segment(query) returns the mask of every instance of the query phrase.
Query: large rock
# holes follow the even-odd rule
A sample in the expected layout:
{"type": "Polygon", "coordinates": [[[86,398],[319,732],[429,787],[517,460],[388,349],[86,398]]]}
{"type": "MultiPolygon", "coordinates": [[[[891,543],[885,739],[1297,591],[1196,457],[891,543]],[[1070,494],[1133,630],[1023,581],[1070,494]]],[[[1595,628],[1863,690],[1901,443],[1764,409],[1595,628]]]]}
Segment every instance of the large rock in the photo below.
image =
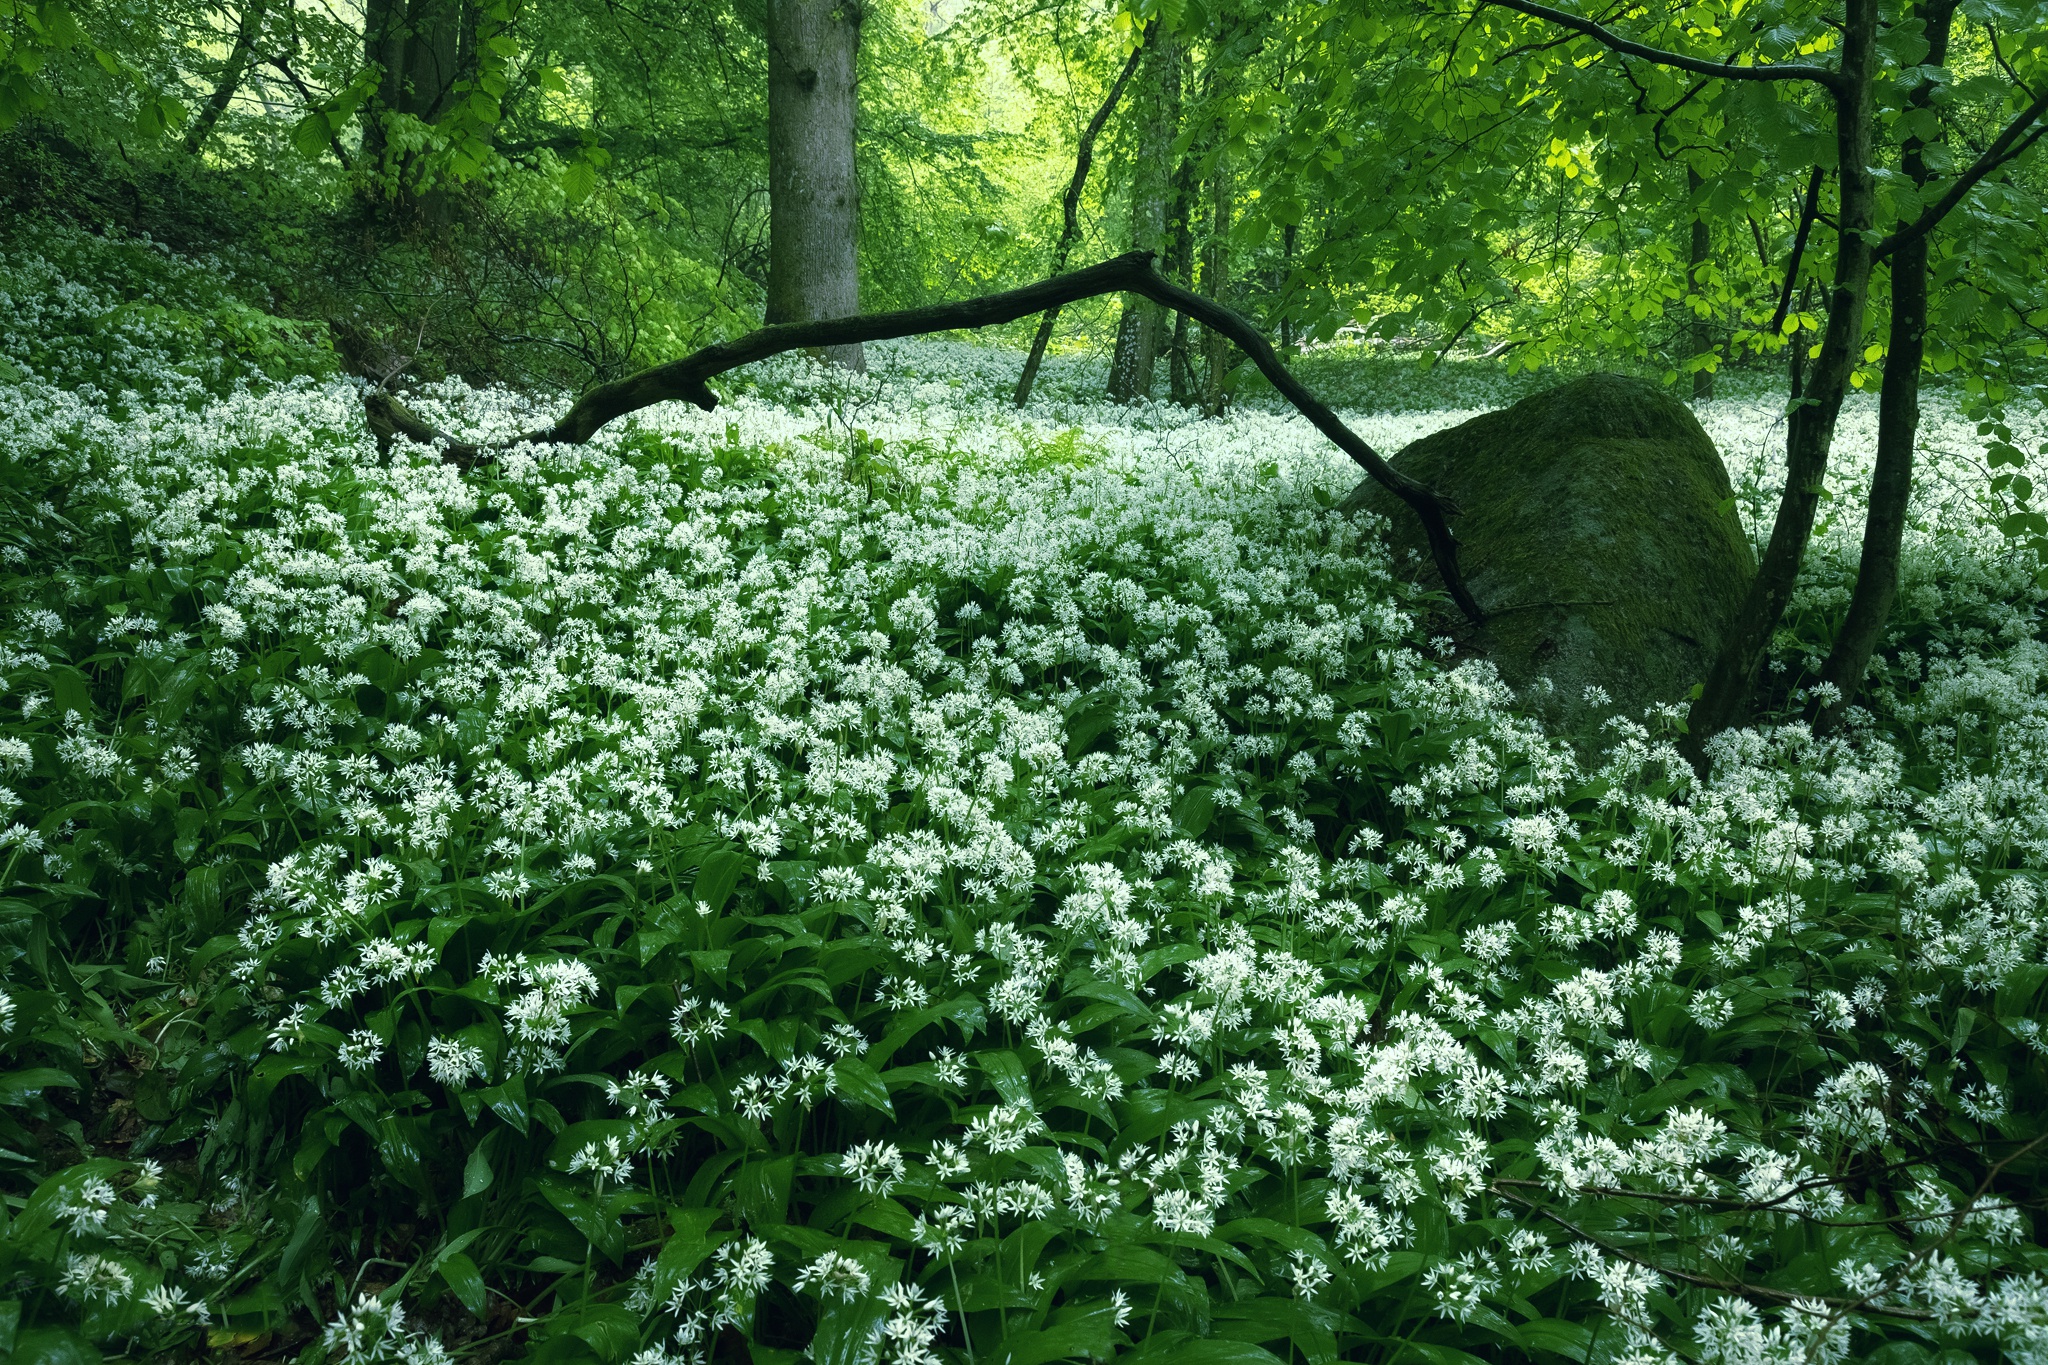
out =
{"type": "MultiPolygon", "coordinates": [[[[1605,689],[1621,713],[1638,718],[1650,702],[1682,700],[1700,679],[1754,576],[1754,554],[1733,507],[1731,487],[1720,455],[1691,412],[1667,390],[1637,379],[1597,373],[1416,441],[1390,461],[1455,503],[1461,573],[1487,617],[1484,627],[1464,629],[1460,645],[1493,659],[1505,679],[1587,741],[1607,711],[1582,701],[1588,684],[1605,689]],[[1556,690],[1526,688],[1547,677],[1556,690]]],[[[1436,583],[1420,524],[1398,500],[1368,480],[1346,501],[1387,517],[1397,562],[1436,583]]]]}

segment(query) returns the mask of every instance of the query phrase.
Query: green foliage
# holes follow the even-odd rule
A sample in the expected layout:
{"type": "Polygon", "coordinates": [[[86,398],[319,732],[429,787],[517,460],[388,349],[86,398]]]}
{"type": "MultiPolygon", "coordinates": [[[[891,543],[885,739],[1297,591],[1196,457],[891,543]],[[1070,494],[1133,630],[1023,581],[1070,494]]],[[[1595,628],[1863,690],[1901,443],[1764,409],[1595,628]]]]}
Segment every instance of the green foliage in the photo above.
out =
{"type": "MultiPolygon", "coordinates": [[[[1361,526],[1331,510],[1352,472],[1263,417],[1152,433],[1098,409],[1057,432],[1006,433],[971,350],[934,348],[873,384],[785,364],[727,410],[458,476],[425,451],[373,452],[346,384],[230,387],[202,408],[53,406],[42,383],[7,390],[5,835],[0,910],[7,1278],[17,1349],[196,1354],[238,1342],[361,1361],[512,1348],[528,1360],[620,1360],[738,1337],[757,1358],[876,1359],[876,1336],[953,1360],[1606,1359],[1599,1341],[1737,1342],[1744,1294],[1854,1302],[1854,1350],[2018,1351],[2036,1292],[2043,858],[2048,858],[2042,656],[1974,531],[1915,576],[1912,626],[1944,639],[1942,665],[1889,675],[1870,722],[1826,745],[1795,727],[1729,736],[1708,783],[1629,720],[1596,768],[1519,716],[1484,667],[1447,668],[1414,648],[1410,600],[1361,526]]],[[[442,422],[525,425],[518,399],[446,386],[420,396],[442,422]]]]}

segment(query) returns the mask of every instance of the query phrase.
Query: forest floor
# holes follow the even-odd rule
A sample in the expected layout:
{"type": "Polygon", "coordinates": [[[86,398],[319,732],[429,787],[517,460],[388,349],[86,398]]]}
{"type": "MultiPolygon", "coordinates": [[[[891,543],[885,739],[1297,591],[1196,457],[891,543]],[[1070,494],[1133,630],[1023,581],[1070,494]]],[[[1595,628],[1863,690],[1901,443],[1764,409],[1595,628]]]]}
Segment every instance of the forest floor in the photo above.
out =
{"type": "MultiPolygon", "coordinates": [[[[1980,432],[1935,393],[1899,611],[1866,704],[1843,737],[1817,742],[1797,719],[1800,685],[1851,578],[1875,407],[1851,402],[1823,528],[1772,663],[1785,715],[1723,741],[1706,780],[1675,759],[1672,713],[1617,718],[1593,763],[1530,719],[1484,664],[1441,661],[1371,526],[1332,510],[1358,475],[1302,421],[1249,401],[1223,419],[1098,402],[1099,365],[1055,356],[1027,413],[1008,409],[1015,355],[952,341],[873,345],[865,379],[789,359],[756,368],[715,412],[655,409],[582,447],[526,448],[468,476],[419,448],[377,451],[352,379],[297,372],[289,326],[202,300],[183,276],[127,298],[15,262],[0,330],[6,897],[0,904],[1,1332],[52,1354],[678,1361],[741,1337],[755,1359],[1271,1361],[1740,1358],[1751,1338],[1933,1362],[1942,1343],[2018,1351],[2043,1331],[2040,1240],[2023,1216],[2043,1081],[2041,880],[2048,875],[2048,671],[2036,564],[2000,532],[1980,432]]],[[[1385,452],[1537,383],[1464,362],[1428,374],[1360,356],[1347,416],[1385,452]]],[[[1783,404],[1763,385],[1699,407],[1756,529],[1769,508],[1783,404]]],[[[465,436],[519,431],[556,400],[448,382],[411,396],[427,417],[465,436]]]]}

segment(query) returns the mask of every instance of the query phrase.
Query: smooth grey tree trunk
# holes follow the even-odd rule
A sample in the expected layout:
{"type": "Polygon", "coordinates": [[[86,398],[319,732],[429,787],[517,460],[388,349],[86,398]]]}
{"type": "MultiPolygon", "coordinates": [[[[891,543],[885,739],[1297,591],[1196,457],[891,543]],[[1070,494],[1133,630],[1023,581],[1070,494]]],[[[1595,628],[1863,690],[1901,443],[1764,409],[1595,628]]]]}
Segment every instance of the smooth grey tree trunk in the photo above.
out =
{"type": "MultiPolygon", "coordinates": [[[[1180,46],[1164,32],[1147,48],[1137,108],[1141,122],[1131,185],[1130,248],[1161,253],[1167,248],[1172,181],[1172,147],[1179,130],[1181,107],[1180,46]]],[[[1157,362],[1167,335],[1163,309],[1152,300],[1126,296],[1109,381],[1109,396],[1118,401],[1137,401],[1151,396],[1157,362]]]]}
{"type": "MultiPolygon", "coordinates": [[[[766,322],[772,324],[852,316],[860,312],[858,255],[859,189],[855,163],[858,52],[863,11],[858,0],[769,0],[767,10],[770,224],[766,322]]],[[[865,370],[863,347],[853,344],[824,348],[825,358],[852,371],[865,370]]]]}

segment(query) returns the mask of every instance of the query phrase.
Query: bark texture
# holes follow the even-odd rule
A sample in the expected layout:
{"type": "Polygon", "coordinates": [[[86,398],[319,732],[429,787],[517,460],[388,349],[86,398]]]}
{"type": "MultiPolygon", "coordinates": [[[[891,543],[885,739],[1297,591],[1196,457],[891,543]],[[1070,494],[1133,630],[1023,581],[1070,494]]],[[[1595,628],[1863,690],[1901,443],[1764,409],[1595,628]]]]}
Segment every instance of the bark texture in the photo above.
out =
{"type": "Polygon", "coordinates": [[[383,159],[388,149],[385,115],[401,113],[430,123],[446,112],[455,86],[472,56],[464,39],[474,31],[464,0],[369,0],[365,7],[365,59],[381,68],[382,76],[376,95],[364,104],[363,151],[374,161],[383,159]]]}
{"type": "Polygon", "coordinates": [[[1791,597],[1814,522],[1838,416],[1861,348],[1868,288],[1873,263],[1871,239],[1876,185],[1870,167],[1873,80],[1878,22],[1876,0],[1847,0],[1841,66],[1828,83],[1834,106],[1839,173],[1836,263],[1823,342],[1805,393],[1795,401],[1788,419],[1786,483],[1771,533],[1754,582],[1715,659],[1689,715],[1686,748],[1694,764],[1704,765],[1704,744],[1718,733],[1742,722],[1748,713],[1756,677],[1774,632],[1791,597]]]}
{"type": "MultiPolygon", "coordinates": [[[[1928,237],[1922,233],[1901,243],[1890,259],[1891,313],[1879,404],[1877,448],[1858,573],[1847,612],[1822,672],[1823,680],[1838,689],[1839,698],[1819,712],[1819,728],[1833,728],[1856,698],[1887,621],[1898,587],[1901,546],[1911,495],[1928,306],[1928,237]]],[[[1935,0],[1917,7],[1929,45],[1926,66],[1944,66],[1958,0],[1935,0]]],[[[1930,178],[1923,139],[1909,136],[1901,146],[1901,171],[1918,189],[1930,178]]],[[[1921,79],[1906,96],[1909,111],[1931,108],[1934,82],[1921,79]]]]}
{"type": "MultiPolygon", "coordinates": [[[[1179,131],[1181,108],[1181,48],[1169,35],[1161,34],[1146,48],[1147,58],[1140,66],[1139,100],[1134,111],[1141,119],[1131,182],[1130,249],[1157,255],[1167,249],[1173,144],[1179,131]]],[[[1166,338],[1163,310],[1150,298],[1126,298],[1110,372],[1108,395],[1119,402],[1150,398],[1157,362],[1166,338]]]]}
{"type": "MultiPolygon", "coordinates": [[[[860,197],[854,157],[857,104],[856,71],[862,10],[858,0],[769,0],[767,7],[770,227],[766,322],[773,324],[850,316],[859,311],[858,231],[860,197]]],[[[826,358],[856,372],[866,368],[860,345],[826,347],[826,358]]]]}
{"type": "MultiPolygon", "coordinates": [[[[1693,216],[1691,221],[1687,279],[1689,294],[1696,297],[1704,292],[1703,270],[1711,258],[1711,232],[1705,216],[1705,205],[1698,202],[1703,186],[1703,179],[1696,170],[1687,166],[1688,195],[1694,200],[1693,216]]],[[[1689,308],[1687,342],[1692,357],[1696,357],[1714,348],[1710,319],[1693,304],[1689,308]]],[[[1693,400],[1698,401],[1713,398],[1715,376],[1713,370],[1701,369],[1693,372],[1691,383],[1693,400]]]]}
{"type": "Polygon", "coordinates": [[[233,99],[254,62],[270,0],[250,0],[239,13],[235,38],[214,89],[187,131],[183,146],[189,156],[200,152],[233,99]]]}

